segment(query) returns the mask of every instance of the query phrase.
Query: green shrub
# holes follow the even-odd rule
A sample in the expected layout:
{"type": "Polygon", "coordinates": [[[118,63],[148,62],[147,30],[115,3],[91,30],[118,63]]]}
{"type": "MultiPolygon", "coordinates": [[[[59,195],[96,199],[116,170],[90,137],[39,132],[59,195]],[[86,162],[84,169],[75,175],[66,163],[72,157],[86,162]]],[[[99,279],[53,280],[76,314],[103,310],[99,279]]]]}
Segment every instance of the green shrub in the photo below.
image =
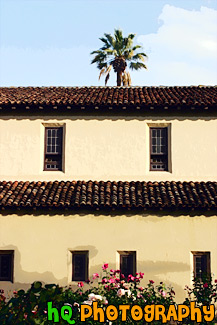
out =
{"type": "MultiPolygon", "coordinates": [[[[126,278],[121,274],[119,270],[108,270],[108,264],[103,264],[103,275],[100,280],[98,273],[93,274],[92,280],[88,282],[88,289],[83,290],[84,282],[78,282],[78,289],[73,291],[71,287],[61,287],[55,284],[48,284],[43,286],[41,282],[34,282],[27,291],[22,290],[14,291],[13,296],[7,301],[2,290],[0,292],[0,324],[54,324],[53,320],[48,320],[48,302],[51,302],[52,308],[56,308],[59,312],[63,306],[70,306],[72,311],[71,324],[75,321],[75,324],[84,324],[80,319],[80,311],[81,305],[85,304],[86,306],[91,305],[96,301],[99,307],[102,307],[104,311],[108,305],[114,305],[117,309],[121,305],[140,306],[144,311],[144,307],[148,305],[160,305],[164,306],[166,313],[171,304],[177,306],[175,302],[175,293],[172,287],[167,288],[163,282],[156,286],[151,279],[145,287],[141,287],[140,282],[144,274],[140,272],[134,276],[130,275],[126,278]]],[[[195,278],[193,288],[186,287],[188,297],[183,303],[189,306],[191,301],[195,301],[197,306],[206,305],[216,302],[217,298],[217,283],[212,284],[211,280],[204,282],[198,281],[195,278]]],[[[127,313],[127,318],[124,324],[136,324],[132,318],[130,313],[127,313]]],[[[91,317],[85,321],[85,324],[102,324],[96,321],[91,317]]],[[[121,315],[119,312],[118,319],[110,323],[111,324],[122,324],[121,315]]],[[[58,324],[68,324],[69,322],[63,319],[60,312],[59,320],[58,324]]],[[[143,318],[136,322],[138,324],[147,324],[143,318]]],[[[188,318],[182,324],[193,324],[188,318]]],[[[150,323],[153,324],[162,324],[161,320],[150,323]]],[[[108,324],[109,322],[105,320],[104,324],[108,324]]]]}

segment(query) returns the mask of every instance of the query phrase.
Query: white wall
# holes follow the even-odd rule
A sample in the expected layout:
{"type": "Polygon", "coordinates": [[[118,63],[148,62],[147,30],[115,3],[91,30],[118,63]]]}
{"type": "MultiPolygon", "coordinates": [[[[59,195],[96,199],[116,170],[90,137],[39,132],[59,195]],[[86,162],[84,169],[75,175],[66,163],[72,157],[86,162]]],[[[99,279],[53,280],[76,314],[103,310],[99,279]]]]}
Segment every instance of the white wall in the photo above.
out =
{"type": "Polygon", "coordinates": [[[162,119],[152,118],[117,118],[111,119],[104,117],[95,118],[81,117],[71,119],[63,117],[57,119],[43,118],[16,118],[3,117],[0,122],[0,178],[8,180],[70,180],[74,179],[89,180],[149,180],[194,180],[215,180],[217,176],[217,119],[201,118],[166,118],[162,119]],[[149,172],[149,123],[168,123],[171,128],[171,172],[149,172]],[[66,130],[65,143],[65,165],[64,172],[43,171],[44,143],[44,123],[65,123],[66,130]]]}
{"type": "Polygon", "coordinates": [[[145,214],[137,215],[107,215],[79,214],[71,215],[69,211],[66,215],[41,215],[39,211],[34,215],[23,215],[20,211],[20,216],[16,215],[0,216],[0,249],[15,250],[14,269],[14,284],[7,282],[0,282],[0,287],[7,289],[18,289],[29,283],[38,280],[50,283],[59,283],[64,286],[70,283],[72,266],[70,250],[89,250],[89,275],[100,271],[103,263],[107,262],[111,268],[119,268],[119,260],[117,251],[137,251],[137,270],[145,273],[143,285],[151,279],[158,283],[163,280],[167,285],[174,286],[178,299],[184,299],[184,286],[191,284],[193,265],[193,259],[191,251],[211,251],[211,271],[214,275],[217,279],[217,243],[216,239],[217,227],[217,216],[186,216],[154,215],[145,214]]]}

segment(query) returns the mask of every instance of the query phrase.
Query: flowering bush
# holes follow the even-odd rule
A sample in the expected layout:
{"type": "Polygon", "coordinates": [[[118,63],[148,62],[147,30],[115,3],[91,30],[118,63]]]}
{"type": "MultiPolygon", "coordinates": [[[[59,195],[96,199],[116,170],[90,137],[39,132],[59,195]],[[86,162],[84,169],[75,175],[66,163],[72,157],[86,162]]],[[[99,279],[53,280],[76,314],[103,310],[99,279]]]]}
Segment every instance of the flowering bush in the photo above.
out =
{"type": "MultiPolygon", "coordinates": [[[[202,305],[206,305],[208,306],[217,302],[217,280],[215,280],[213,284],[210,276],[208,277],[204,275],[202,279],[196,278],[193,279],[193,288],[191,288],[187,286],[185,288],[188,297],[185,299],[184,304],[189,305],[190,305],[190,302],[194,301],[196,307],[201,307],[202,305]]],[[[194,322],[190,321],[188,317],[183,323],[186,324],[194,324],[194,322]]],[[[216,319],[214,322],[210,322],[209,324],[216,324],[216,319]]],[[[206,324],[208,323],[204,321],[200,323],[202,324],[206,324]]]]}
{"type": "MultiPolygon", "coordinates": [[[[163,305],[167,312],[170,305],[175,303],[175,293],[172,288],[167,288],[163,282],[156,286],[152,279],[145,287],[140,286],[140,282],[143,277],[144,273],[138,273],[134,276],[130,275],[126,277],[117,270],[109,269],[107,263],[102,266],[103,274],[101,280],[98,273],[94,273],[91,280],[88,280],[88,289],[84,290],[84,282],[78,282],[78,289],[73,291],[70,286],[64,288],[54,284],[51,284],[43,286],[41,282],[34,282],[29,290],[25,292],[24,290],[14,291],[13,296],[9,301],[6,301],[3,291],[0,291],[0,324],[54,324],[54,322],[48,319],[48,307],[47,302],[52,302],[52,307],[59,309],[66,305],[70,306],[72,310],[72,318],[76,324],[84,324],[80,319],[80,313],[81,305],[91,306],[96,303],[105,310],[108,305],[112,305],[117,307],[121,305],[140,306],[144,311],[144,307],[148,305],[163,305]]],[[[203,304],[209,304],[214,298],[216,302],[217,285],[211,285],[211,283],[203,284],[196,283],[193,289],[188,288],[188,297],[185,302],[186,305],[193,299],[192,294],[197,297],[197,302],[203,304]]],[[[85,324],[102,324],[91,317],[85,321],[85,324]]],[[[129,312],[125,322],[127,324],[135,324],[129,312]]],[[[122,323],[120,314],[117,319],[110,324],[118,324],[122,323]]],[[[68,324],[60,316],[58,324],[68,324]]],[[[137,324],[146,324],[144,318],[136,322],[137,324]]],[[[150,324],[161,324],[161,321],[155,321],[150,324]]],[[[106,320],[103,324],[109,324],[106,320]]]]}

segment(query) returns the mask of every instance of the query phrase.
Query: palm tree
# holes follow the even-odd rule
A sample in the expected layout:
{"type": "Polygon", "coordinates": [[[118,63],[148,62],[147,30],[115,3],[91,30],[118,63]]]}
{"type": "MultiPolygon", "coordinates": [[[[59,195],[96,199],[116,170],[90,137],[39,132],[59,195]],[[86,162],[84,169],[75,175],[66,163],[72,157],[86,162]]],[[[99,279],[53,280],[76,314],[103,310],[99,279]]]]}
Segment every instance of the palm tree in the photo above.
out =
{"type": "Polygon", "coordinates": [[[133,40],[136,34],[130,34],[126,37],[123,37],[123,32],[119,29],[114,30],[114,37],[110,34],[104,34],[104,37],[99,39],[103,42],[103,46],[98,50],[91,52],[91,55],[96,55],[91,62],[91,64],[96,63],[97,67],[100,71],[99,79],[103,74],[106,75],[105,80],[105,85],[106,85],[110,76],[110,72],[112,67],[117,74],[117,87],[122,85],[127,86],[131,86],[131,80],[129,72],[126,72],[127,62],[129,60],[129,68],[133,70],[138,70],[142,68],[148,69],[144,63],[147,56],[144,52],[135,53],[135,51],[142,48],[140,45],[133,45],[133,40]]]}

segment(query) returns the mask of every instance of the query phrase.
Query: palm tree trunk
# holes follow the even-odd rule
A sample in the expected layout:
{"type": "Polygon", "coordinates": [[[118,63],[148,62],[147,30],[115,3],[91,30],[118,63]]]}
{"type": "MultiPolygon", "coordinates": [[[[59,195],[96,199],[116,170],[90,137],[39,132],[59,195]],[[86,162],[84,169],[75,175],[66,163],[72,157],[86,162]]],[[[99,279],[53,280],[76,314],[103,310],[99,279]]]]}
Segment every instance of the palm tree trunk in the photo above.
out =
{"type": "Polygon", "coordinates": [[[122,84],[122,72],[121,71],[117,71],[117,86],[121,86],[122,84]]]}

